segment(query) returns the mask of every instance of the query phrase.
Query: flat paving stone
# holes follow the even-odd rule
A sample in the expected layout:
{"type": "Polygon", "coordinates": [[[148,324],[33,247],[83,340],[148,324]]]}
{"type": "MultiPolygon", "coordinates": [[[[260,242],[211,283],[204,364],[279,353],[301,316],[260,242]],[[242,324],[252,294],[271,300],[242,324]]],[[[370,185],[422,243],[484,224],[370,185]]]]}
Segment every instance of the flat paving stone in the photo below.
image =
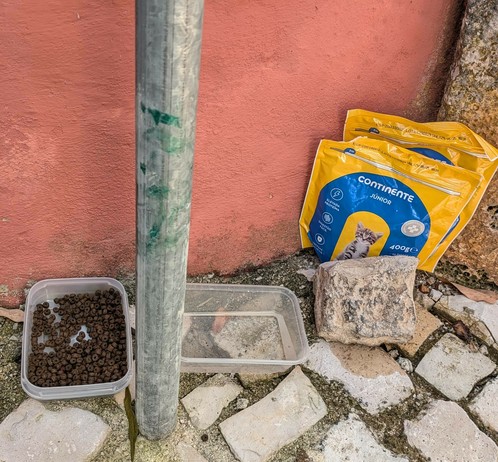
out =
{"type": "Polygon", "coordinates": [[[450,309],[456,312],[460,312],[465,311],[469,313],[477,319],[483,322],[489,330],[495,341],[498,341],[498,303],[491,304],[484,302],[476,302],[462,295],[447,296],[447,304],[450,309]]]}
{"type": "Polygon", "coordinates": [[[207,462],[205,458],[192,446],[183,442],[180,442],[177,447],[177,452],[180,458],[181,462],[207,462]]]}
{"type": "Polygon", "coordinates": [[[461,407],[454,402],[437,400],[431,403],[426,411],[412,421],[405,421],[404,425],[405,431],[409,444],[416,448],[432,462],[496,462],[498,458],[498,448],[495,443],[476,426],[461,407]]]}
{"type": "Polygon", "coordinates": [[[310,356],[304,365],[327,379],[341,382],[352,396],[359,401],[361,406],[370,413],[375,414],[386,408],[399,403],[410,396],[414,390],[413,384],[406,373],[389,354],[379,348],[359,345],[347,345],[320,341],[310,347],[310,356]]]}
{"type": "Polygon", "coordinates": [[[359,418],[356,414],[350,414],[348,418],[331,427],[318,450],[308,452],[308,457],[313,462],[365,462],[369,461],[374,462],[409,462],[407,458],[393,455],[390,451],[377,442],[374,436],[363,422],[359,418]]]}
{"type": "Polygon", "coordinates": [[[420,362],[415,371],[448,398],[454,400],[459,400],[466,397],[478,381],[484,378],[493,372],[496,366],[490,359],[479,352],[472,352],[465,343],[453,334],[445,334],[424,357],[420,362]]]}
{"type": "Polygon", "coordinates": [[[267,460],[276,452],[302,435],[327,414],[327,407],[317,391],[299,367],[296,367],[272,392],[255,404],[229,418],[220,424],[220,429],[233,454],[242,462],[262,462],[267,460]]]}
{"type": "Polygon", "coordinates": [[[498,433],[498,378],[495,378],[487,383],[483,389],[472,401],[469,406],[470,410],[481,419],[482,422],[488,427],[498,433]]]}
{"type": "Polygon", "coordinates": [[[413,357],[428,337],[442,325],[442,322],[436,317],[430,313],[422,306],[416,302],[415,304],[417,321],[413,338],[409,342],[402,344],[398,344],[397,346],[406,356],[413,357]]]}
{"type": "Polygon", "coordinates": [[[434,305],[434,310],[454,321],[460,320],[466,324],[473,335],[479,338],[487,345],[492,347],[498,350],[498,303],[490,304],[483,302],[475,302],[462,295],[455,295],[451,296],[442,296],[440,300],[434,305]]]}
{"type": "Polygon", "coordinates": [[[184,397],[181,401],[187,412],[193,425],[199,429],[205,429],[212,425],[217,419],[224,408],[242,392],[243,388],[228,377],[221,374],[217,374],[209,379],[203,384],[184,397]]]}
{"type": "Polygon", "coordinates": [[[59,412],[53,412],[48,410],[39,402],[33,399],[27,399],[0,424],[0,461],[5,462],[26,462],[30,461],[41,462],[84,462],[92,460],[103,445],[110,431],[110,427],[98,416],[90,412],[76,408],[67,408],[59,412]]]}

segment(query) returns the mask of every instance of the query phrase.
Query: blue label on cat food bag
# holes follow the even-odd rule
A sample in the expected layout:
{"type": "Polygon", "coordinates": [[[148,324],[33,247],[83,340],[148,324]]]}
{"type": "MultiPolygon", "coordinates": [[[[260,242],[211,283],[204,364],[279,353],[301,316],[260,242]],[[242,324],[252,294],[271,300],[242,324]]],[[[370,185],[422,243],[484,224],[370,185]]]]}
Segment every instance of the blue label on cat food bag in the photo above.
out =
{"type": "MultiPolygon", "coordinates": [[[[382,255],[403,255],[417,256],[427,241],[429,235],[431,223],[427,209],[413,190],[402,182],[387,176],[369,173],[354,173],[337,178],[322,188],[314,214],[310,223],[308,235],[321,261],[330,261],[348,219],[353,214],[359,212],[369,212],[380,217],[389,229],[389,234],[380,253],[382,255]]],[[[350,236],[350,244],[338,250],[339,259],[356,258],[355,251],[363,257],[368,255],[369,247],[384,235],[380,229],[369,229],[369,223],[359,223],[355,235],[350,236]]]]}

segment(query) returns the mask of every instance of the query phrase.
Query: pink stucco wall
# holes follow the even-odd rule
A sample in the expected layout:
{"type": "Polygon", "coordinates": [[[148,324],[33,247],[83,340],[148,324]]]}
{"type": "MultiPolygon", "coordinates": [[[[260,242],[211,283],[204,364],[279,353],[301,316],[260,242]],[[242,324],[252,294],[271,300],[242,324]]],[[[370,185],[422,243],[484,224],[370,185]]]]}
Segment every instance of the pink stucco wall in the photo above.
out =
{"type": "MultiPolygon", "coordinates": [[[[189,264],[190,273],[214,271],[229,272],[248,264],[258,264],[299,249],[298,218],[316,145],[320,137],[340,138],[345,111],[353,106],[423,118],[430,116],[440,86],[440,64],[455,23],[456,0],[393,1],[389,0],[244,1],[206,0],[189,264]]],[[[0,174],[0,304],[16,299],[27,280],[134,271],[134,2],[130,0],[4,0],[0,5],[0,174]]]]}

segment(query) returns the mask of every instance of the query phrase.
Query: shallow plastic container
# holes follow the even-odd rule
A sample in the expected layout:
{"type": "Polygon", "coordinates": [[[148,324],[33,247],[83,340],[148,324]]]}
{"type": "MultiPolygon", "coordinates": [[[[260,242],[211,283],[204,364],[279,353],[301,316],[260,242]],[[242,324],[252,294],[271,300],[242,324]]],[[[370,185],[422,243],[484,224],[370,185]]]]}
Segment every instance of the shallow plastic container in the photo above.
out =
{"type": "Polygon", "coordinates": [[[132,345],[131,330],[129,318],[129,309],[127,295],[121,283],[113,278],[85,278],[49,279],[38,282],[30,290],[26,302],[25,310],[22,349],[21,382],[23,389],[30,397],[41,400],[76,399],[112,395],[125,388],[130,382],[132,375],[132,345]],[[127,373],[119,380],[112,382],[82,385],[50,387],[37,387],[28,380],[28,359],[31,352],[31,344],[30,339],[33,322],[33,315],[37,304],[45,302],[49,303],[51,309],[56,306],[53,300],[71,293],[77,294],[93,292],[97,290],[107,290],[112,287],[120,292],[126,325],[127,361],[128,368],[127,373]]]}
{"type": "Polygon", "coordinates": [[[294,293],[284,287],[268,286],[207,284],[187,284],[183,330],[181,368],[182,372],[197,372],[252,373],[256,374],[282,372],[306,360],[308,353],[308,345],[298,301],[294,293]]]}

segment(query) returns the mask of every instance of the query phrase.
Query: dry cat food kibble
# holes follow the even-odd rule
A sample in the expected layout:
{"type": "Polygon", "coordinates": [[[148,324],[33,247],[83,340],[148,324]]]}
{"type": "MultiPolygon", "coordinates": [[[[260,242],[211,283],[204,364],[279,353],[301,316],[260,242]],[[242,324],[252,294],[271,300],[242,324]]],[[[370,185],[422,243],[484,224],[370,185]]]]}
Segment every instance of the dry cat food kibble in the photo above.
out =
{"type": "Polygon", "coordinates": [[[33,325],[30,339],[33,352],[29,355],[28,370],[29,381],[36,386],[45,387],[81,385],[98,383],[113,382],[123,377],[127,371],[127,360],[125,318],[123,311],[121,296],[117,290],[111,288],[103,291],[98,290],[94,293],[65,295],[64,297],[53,299],[56,306],[51,309],[49,303],[38,304],[33,315],[33,325]]]}

